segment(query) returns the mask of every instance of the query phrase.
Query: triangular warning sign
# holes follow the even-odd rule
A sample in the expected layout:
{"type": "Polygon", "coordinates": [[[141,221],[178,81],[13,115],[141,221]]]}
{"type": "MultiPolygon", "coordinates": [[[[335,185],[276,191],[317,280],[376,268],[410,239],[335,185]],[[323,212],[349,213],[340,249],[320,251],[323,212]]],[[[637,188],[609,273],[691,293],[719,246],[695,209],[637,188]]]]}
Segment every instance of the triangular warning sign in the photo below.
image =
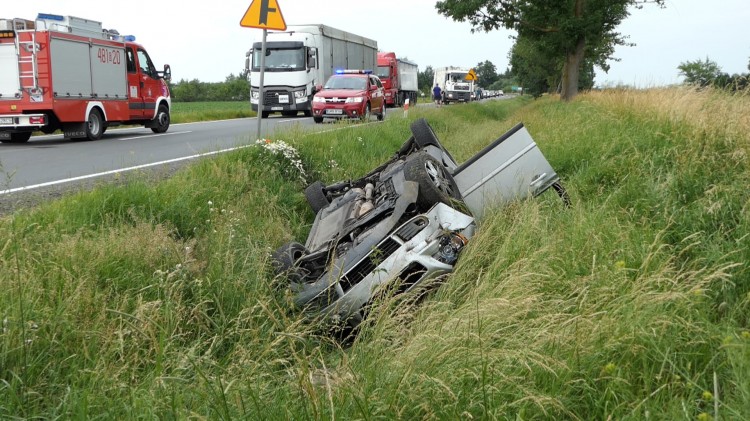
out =
{"type": "Polygon", "coordinates": [[[247,27],[264,29],[285,30],[287,27],[279,6],[277,0],[253,0],[240,22],[240,26],[247,27]]]}
{"type": "Polygon", "coordinates": [[[470,81],[475,81],[477,80],[477,76],[475,71],[474,69],[470,69],[470,70],[465,77],[465,80],[470,81]]]}

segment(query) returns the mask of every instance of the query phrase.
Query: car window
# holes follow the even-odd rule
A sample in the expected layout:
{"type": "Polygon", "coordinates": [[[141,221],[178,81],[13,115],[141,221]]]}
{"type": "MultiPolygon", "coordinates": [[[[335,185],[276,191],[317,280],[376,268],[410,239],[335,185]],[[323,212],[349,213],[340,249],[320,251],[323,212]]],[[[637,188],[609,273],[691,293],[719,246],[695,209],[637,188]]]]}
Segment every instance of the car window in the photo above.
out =
{"type": "Polygon", "coordinates": [[[337,76],[333,76],[325,83],[324,89],[342,89],[361,90],[365,90],[367,87],[367,81],[365,78],[353,77],[337,76]]]}

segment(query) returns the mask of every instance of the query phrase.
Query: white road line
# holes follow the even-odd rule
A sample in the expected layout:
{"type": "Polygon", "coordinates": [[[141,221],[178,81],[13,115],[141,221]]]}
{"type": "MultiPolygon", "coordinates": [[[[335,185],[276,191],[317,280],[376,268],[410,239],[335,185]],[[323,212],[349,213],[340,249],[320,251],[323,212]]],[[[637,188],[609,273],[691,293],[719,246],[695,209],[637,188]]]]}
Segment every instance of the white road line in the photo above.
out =
{"type": "Polygon", "coordinates": [[[230,148],[199,154],[162,161],[146,164],[124,168],[86,175],[32,185],[9,189],[0,191],[0,195],[51,186],[76,181],[84,180],[103,176],[126,172],[140,169],[172,163],[204,157],[251,147],[256,145],[252,144],[230,148]]]}
{"type": "Polygon", "coordinates": [[[179,132],[175,132],[156,134],[145,134],[141,136],[128,137],[124,138],[119,138],[116,140],[126,140],[141,139],[154,137],[163,136],[167,136],[181,134],[191,133],[194,131],[181,131],[179,132]]]}

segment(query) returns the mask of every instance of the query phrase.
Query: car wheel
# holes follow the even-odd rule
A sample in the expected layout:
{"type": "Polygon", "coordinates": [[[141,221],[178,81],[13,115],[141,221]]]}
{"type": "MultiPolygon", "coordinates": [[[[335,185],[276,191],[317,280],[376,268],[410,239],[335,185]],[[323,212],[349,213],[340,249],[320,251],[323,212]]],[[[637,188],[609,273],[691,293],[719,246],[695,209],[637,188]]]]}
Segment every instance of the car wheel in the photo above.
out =
{"type": "Polygon", "coordinates": [[[88,119],[85,124],[85,137],[89,140],[96,140],[100,139],[103,133],[104,120],[100,112],[96,109],[92,109],[89,114],[88,119]]]}
{"type": "Polygon", "coordinates": [[[280,275],[285,274],[291,283],[300,283],[303,279],[298,267],[294,265],[306,252],[305,248],[302,244],[295,242],[291,242],[283,245],[272,254],[271,258],[271,262],[276,273],[280,275]]]}
{"type": "Polygon", "coordinates": [[[323,122],[323,117],[313,117],[314,122],[319,124],[323,122]]]}
{"type": "Polygon", "coordinates": [[[370,103],[368,102],[365,107],[365,110],[361,117],[363,121],[367,121],[366,122],[370,120],[371,112],[370,103]]]}
{"type": "Polygon", "coordinates": [[[413,181],[419,183],[419,188],[417,202],[425,211],[437,203],[443,203],[451,205],[454,200],[462,201],[460,192],[452,176],[440,162],[435,159],[426,152],[421,151],[407,157],[404,163],[404,176],[407,181],[413,181]]]}
{"type": "Polygon", "coordinates": [[[385,119],[386,109],[385,101],[384,100],[381,106],[381,110],[377,117],[378,121],[382,121],[385,119]]]}
{"type": "Polygon", "coordinates": [[[417,145],[420,149],[430,145],[440,146],[440,144],[438,139],[431,127],[424,118],[416,119],[410,126],[410,129],[417,145]]]}
{"type": "Polygon", "coordinates": [[[316,214],[322,209],[328,206],[330,202],[327,197],[325,191],[325,185],[321,181],[317,181],[309,185],[305,190],[305,197],[313,212],[316,214]]]}
{"type": "Polygon", "coordinates": [[[170,115],[169,110],[166,105],[159,105],[156,117],[154,122],[155,126],[150,129],[155,133],[166,133],[170,125],[170,115]]]}
{"type": "Polygon", "coordinates": [[[570,198],[566,190],[562,184],[558,181],[559,182],[556,182],[551,186],[556,192],[562,200],[565,207],[568,208],[572,205],[571,204],[570,198]]]}

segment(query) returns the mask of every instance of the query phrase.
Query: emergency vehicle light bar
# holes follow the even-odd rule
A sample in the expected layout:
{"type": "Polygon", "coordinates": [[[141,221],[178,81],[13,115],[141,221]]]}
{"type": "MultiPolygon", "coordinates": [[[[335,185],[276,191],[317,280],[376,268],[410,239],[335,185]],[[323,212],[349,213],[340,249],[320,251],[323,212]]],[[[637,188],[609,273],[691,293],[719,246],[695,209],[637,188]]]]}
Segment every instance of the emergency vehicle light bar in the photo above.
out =
{"type": "Polygon", "coordinates": [[[15,36],[15,32],[12,30],[3,30],[1,31],[0,32],[0,38],[14,38],[15,36]]]}
{"type": "Polygon", "coordinates": [[[372,70],[364,70],[344,69],[337,69],[335,74],[372,74],[372,70]]]}
{"type": "Polygon", "coordinates": [[[37,17],[38,20],[52,20],[63,21],[65,20],[64,16],[51,14],[41,13],[39,13],[37,17]]]}

